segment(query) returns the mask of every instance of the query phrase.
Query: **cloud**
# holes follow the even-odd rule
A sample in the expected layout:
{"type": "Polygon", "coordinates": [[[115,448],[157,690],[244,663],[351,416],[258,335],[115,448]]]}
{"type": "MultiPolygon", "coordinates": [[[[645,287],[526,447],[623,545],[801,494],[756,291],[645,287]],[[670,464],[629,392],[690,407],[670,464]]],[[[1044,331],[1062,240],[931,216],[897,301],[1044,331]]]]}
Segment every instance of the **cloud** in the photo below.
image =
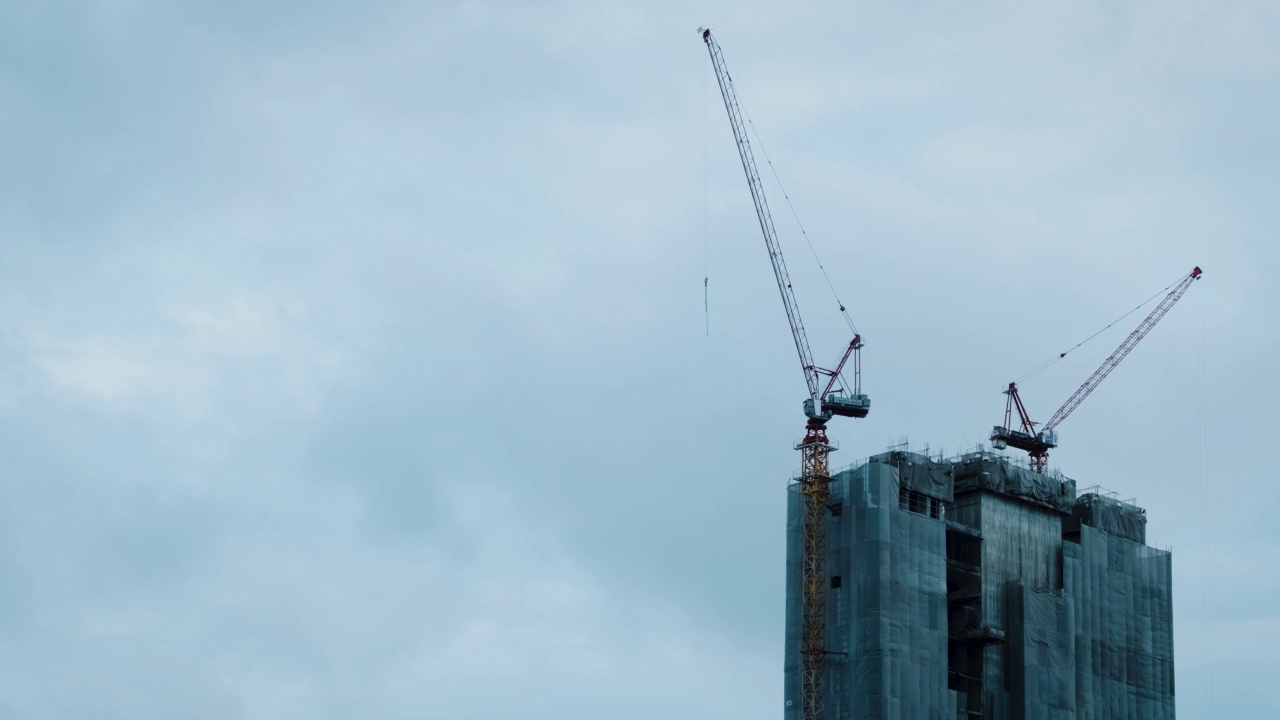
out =
{"type": "Polygon", "coordinates": [[[926,168],[949,182],[960,184],[981,183],[985,186],[996,186],[1014,188],[1039,181],[1078,162],[1087,160],[1088,146],[1083,140],[1061,130],[1041,129],[1030,132],[1011,132],[989,127],[975,127],[943,135],[922,152],[921,161],[926,168]]]}
{"type": "MultiPolygon", "coordinates": [[[[1246,5],[1113,8],[1074,4],[927,8],[566,3],[522,8],[468,1],[451,5],[99,6],[83,14],[31,5],[0,44],[12,70],[0,84],[8,163],[0,173],[0,493],[0,638],[5,712],[18,717],[508,717],[524,715],[766,717],[780,701],[783,487],[795,470],[801,382],[730,136],[694,27],[714,26],[763,139],[814,242],[868,341],[865,382],[876,411],[859,426],[836,429],[850,463],[899,436],[957,447],[978,440],[1001,410],[1000,383],[1102,325],[1193,262],[1205,265],[1202,316],[1180,305],[1073,421],[1057,459],[1082,483],[1102,482],[1149,503],[1154,534],[1174,544],[1180,629],[1195,623],[1195,544],[1207,527],[1224,561],[1212,616],[1230,611],[1211,664],[1239,688],[1268,673],[1263,649],[1274,634],[1264,592],[1238,564],[1260,541],[1256,509],[1277,503],[1244,447],[1265,447],[1274,336],[1266,317],[1272,219],[1261,201],[1275,176],[1260,143],[1279,107],[1248,85],[1275,69],[1271,11],[1246,5]],[[1252,501],[1204,513],[1195,499],[1195,433],[1198,348],[1205,350],[1213,473],[1252,501]],[[1248,117],[1233,142],[1225,145],[1222,117],[1248,117]],[[703,278],[710,275],[710,337],[704,336],[703,278]]],[[[816,353],[826,355],[847,337],[773,184],[768,189],[816,353]]],[[[1196,682],[1198,658],[1182,633],[1179,683],[1196,682]]],[[[1073,368],[1062,367],[1034,399],[1046,408],[1073,368]]],[[[1264,715],[1270,701],[1242,694],[1242,714],[1264,715]]]]}

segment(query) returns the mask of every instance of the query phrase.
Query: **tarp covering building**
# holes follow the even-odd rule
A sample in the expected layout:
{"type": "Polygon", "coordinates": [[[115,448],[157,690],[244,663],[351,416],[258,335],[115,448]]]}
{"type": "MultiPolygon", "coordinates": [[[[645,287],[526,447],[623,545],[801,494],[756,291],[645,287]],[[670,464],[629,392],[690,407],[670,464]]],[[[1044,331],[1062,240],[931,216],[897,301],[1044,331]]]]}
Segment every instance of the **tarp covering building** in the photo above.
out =
{"type": "MultiPolygon", "coordinates": [[[[948,462],[892,450],[833,477],[827,531],[828,570],[826,716],[832,720],[907,720],[921,718],[956,718],[960,720],[1052,720],[1131,717],[1158,720],[1174,718],[1170,553],[1145,546],[1145,515],[1140,509],[1092,493],[1077,498],[1073,480],[1038,474],[991,453],[974,453],[948,462]]],[[[801,498],[794,484],[788,497],[787,613],[784,719],[800,718],[800,605],[801,498]]]]}
{"type": "Polygon", "coordinates": [[[1069,519],[1063,524],[1068,534],[1078,533],[1081,525],[1092,527],[1114,536],[1145,544],[1146,540],[1146,517],[1144,509],[1094,493],[1088,493],[1083,495],[1071,506],[1069,519]]]}

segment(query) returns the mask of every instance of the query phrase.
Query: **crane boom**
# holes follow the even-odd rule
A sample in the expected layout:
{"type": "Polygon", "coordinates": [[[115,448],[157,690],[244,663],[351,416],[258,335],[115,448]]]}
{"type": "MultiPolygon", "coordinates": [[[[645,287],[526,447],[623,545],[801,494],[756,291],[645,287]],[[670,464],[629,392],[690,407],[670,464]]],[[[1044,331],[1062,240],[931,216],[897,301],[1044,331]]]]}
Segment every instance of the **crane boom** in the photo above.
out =
{"type": "Polygon", "coordinates": [[[1011,446],[1029,452],[1032,469],[1043,472],[1047,466],[1048,450],[1057,446],[1056,428],[1086,399],[1165,315],[1203,273],[1197,265],[1189,274],[1177,282],[1145,319],[1126,338],[1120,345],[1066,401],[1037,432],[1021,400],[1016,383],[1010,382],[1004,393],[1008,395],[1004,426],[995,426],[990,439],[997,449],[1011,446]],[[1022,430],[1013,430],[1012,417],[1015,408],[1021,422],[1022,430]]]}
{"type": "Polygon", "coordinates": [[[820,382],[781,249],[748,137],[743,115],[719,45],[711,36],[710,30],[703,30],[703,38],[709,51],[718,83],[729,118],[760,226],[769,254],[773,270],[799,358],[803,369],[810,398],[816,403],[820,402],[820,382]]]}
{"type": "Polygon", "coordinates": [[[1045,424],[1044,431],[1051,431],[1069,416],[1083,401],[1115,368],[1185,293],[1192,283],[1202,276],[1202,270],[1197,266],[1171,290],[1142,322],[1097,369],[1064,403],[1045,424]]]}
{"type": "Polygon", "coordinates": [[[719,45],[708,30],[699,28],[710,55],[769,256],[805,378],[808,394],[803,406],[808,419],[804,439],[795,446],[801,453],[801,471],[798,480],[802,497],[802,544],[800,567],[801,603],[800,615],[801,693],[800,704],[802,720],[822,720],[824,713],[826,661],[825,627],[827,610],[825,604],[828,579],[826,575],[826,525],[831,508],[829,504],[830,493],[829,454],[834,450],[825,433],[826,423],[832,416],[865,417],[869,411],[869,400],[860,390],[860,351],[863,341],[856,333],[834,370],[826,370],[815,365],[747,134],[745,115],[741,109],[719,45]],[[854,384],[840,393],[833,392],[847,363],[852,356],[854,384]],[[824,387],[822,377],[829,378],[824,387]]]}

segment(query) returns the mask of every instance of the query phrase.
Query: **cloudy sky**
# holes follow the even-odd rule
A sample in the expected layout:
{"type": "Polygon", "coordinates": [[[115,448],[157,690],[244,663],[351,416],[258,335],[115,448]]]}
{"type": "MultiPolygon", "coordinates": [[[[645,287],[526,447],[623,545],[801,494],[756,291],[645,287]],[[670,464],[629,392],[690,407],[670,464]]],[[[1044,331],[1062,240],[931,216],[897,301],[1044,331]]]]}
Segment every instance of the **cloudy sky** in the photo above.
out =
{"type": "MultiPolygon", "coordinates": [[[[0,22],[0,717],[13,718],[775,718],[781,710],[784,484],[797,467],[803,385],[698,26],[714,27],[744,103],[866,343],[864,385],[874,404],[868,420],[834,426],[843,465],[900,441],[953,453],[980,442],[1004,412],[1000,386],[1096,330],[1199,264],[1207,276],[1063,427],[1053,463],[1085,486],[1098,483],[1148,507],[1150,543],[1174,549],[1178,702],[1181,719],[1280,717],[1273,677],[1280,673],[1280,492],[1271,479],[1277,357],[1280,15],[1274,2],[812,3],[723,2],[15,2],[0,22]]],[[[771,178],[777,221],[818,360],[836,357],[848,335],[771,178]]],[[[1136,315],[1024,385],[1032,414],[1045,418],[1137,320],[1136,315]]]]}

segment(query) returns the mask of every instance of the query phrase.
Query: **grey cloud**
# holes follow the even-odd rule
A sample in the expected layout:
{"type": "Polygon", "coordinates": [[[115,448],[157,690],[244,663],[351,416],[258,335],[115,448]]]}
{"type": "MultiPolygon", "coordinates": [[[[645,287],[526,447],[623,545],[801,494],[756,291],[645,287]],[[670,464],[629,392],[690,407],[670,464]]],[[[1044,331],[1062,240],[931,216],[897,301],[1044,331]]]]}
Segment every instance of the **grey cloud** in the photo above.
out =
{"type": "MultiPolygon", "coordinates": [[[[21,6],[0,34],[0,125],[8,160],[0,175],[0,479],[0,707],[15,717],[257,717],[774,716],[781,691],[783,485],[794,470],[800,379],[696,26],[718,29],[749,111],[839,289],[868,340],[865,382],[876,410],[861,426],[840,428],[840,462],[853,462],[901,435],[956,450],[981,438],[1002,409],[999,385],[1092,331],[1196,262],[1209,274],[1067,426],[1055,461],[1083,483],[1101,482],[1151,507],[1151,539],[1174,545],[1181,717],[1204,717],[1204,630],[1214,632],[1212,667],[1219,716],[1263,717],[1275,704],[1251,689],[1280,667],[1258,649],[1277,639],[1274,603],[1241,569],[1280,546],[1266,513],[1280,498],[1257,471],[1275,398],[1269,198],[1278,184],[1269,144],[1277,54],[1267,8],[1117,10],[1079,4],[920,9],[647,4],[224,4],[174,7],[148,4],[21,6]],[[1195,388],[1202,331],[1209,402],[1210,503],[1199,502],[1195,388]],[[1201,556],[1206,529],[1211,537],[1212,626],[1205,625],[1201,556]],[[711,338],[703,337],[704,240],[711,277],[711,338]]],[[[780,196],[770,191],[818,356],[832,355],[845,336],[780,196]]],[[[1085,365],[1066,363],[1027,390],[1036,410],[1051,409],[1085,365]]]]}

